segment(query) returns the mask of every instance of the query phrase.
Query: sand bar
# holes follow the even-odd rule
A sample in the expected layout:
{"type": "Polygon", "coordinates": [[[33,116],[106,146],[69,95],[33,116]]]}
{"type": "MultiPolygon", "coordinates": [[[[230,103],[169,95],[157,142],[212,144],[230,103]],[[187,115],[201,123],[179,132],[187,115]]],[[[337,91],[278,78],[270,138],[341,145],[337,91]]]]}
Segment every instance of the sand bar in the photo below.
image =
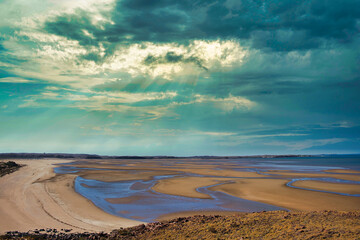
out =
{"type": "Polygon", "coordinates": [[[218,170],[219,169],[210,168],[212,169],[206,168],[200,168],[202,169],[193,168],[190,166],[187,168],[179,168],[176,170],[181,171],[188,173],[195,174],[197,174],[207,176],[229,177],[246,177],[261,178],[268,177],[255,172],[245,171],[240,171],[224,169],[218,170]]]}
{"type": "Polygon", "coordinates": [[[116,170],[118,171],[106,170],[85,170],[78,173],[74,173],[86,179],[99,180],[97,181],[108,182],[114,182],[132,180],[151,180],[154,176],[167,175],[175,175],[180,173],[173,171],[154,170],[142,171],[141,169],[138,171],[122,171],[116,170]]]}
{"type": "Polygon", "coordinates": [[[74,191],[73,186],[75,175],[57,175],[53,173],[53,164],[66,162],[66,160],[41,159],[43,160],[15,160],[16,163],[27,165],[13,173],[0,178],[0,233],[13,230],[24,231],[42,228],[72,229],[76,232],[83,232],[110,231],[116,228],[123,227],[134,226],[142,222],[122,218],[111,215],[98,208],[91,202],[74,191]]]}
{"type": "Polygon", "coordinates": [[[352,197],[339,195],[335,194],[318,192],[298,189],[291,188],[286,186],[288,180],[282,179],[244,179],[242,180],[238,180],[234,183],[225,184],[209,188],[210,190],[221,191],[234,196],[246,199],[270,204],[286,208],[292,210],[310,211],[325,210],[331,209],[332,210],[360,210],[360,197],[352,197]]]}
{"type": "Polygon", "coordinates": [[[164,179],[157,182],[158,183],[151,188],[155,191],[166,194],[181,196],[195,198],[200,198],[205,199],[212,198],[208,195],[196,191],[197,188],[202,187],[208,186],[224,182],[229,181],[229,179],[223,178],[218,178],[196,177],[182,177],[180,178],[176,178],[164,179]]]}
{"type": "Polygon", "coordinates": [[[115,198],[109,198],[105,199],[107,202],[115,204],[132,204],[138,201],[140,201],[146,199],[151,199],[151,197],[145,196],[130,196],[132,197],[115,198]]]}
{"type": "Polygon", "coordinates": [[[275,175],[270,177],[275,177],[275,176],[279,177],[288,178],[331,178],[347,180],[354,181],[359,181],[360,183],[360,173],[359,175],[355,174],[342,174],[332,173],[334,174],[328,173],[316,173],[296,172],[286,171],[270,170],[272,171],[267,171],[262,173],[268,174],[272,174],[275,175]]]}
{"type": "Polygon", "coordinates": [[[309,180],[305,181],[297,181],[291,184],[294,186],[311,189],[318,190],[322,190],[326,191],[342,193],[349,194],[360,194],[360,185],[358,184],[352,184],[334,183],[330,183],[319,181],[314,181],[309,180]]]}
{"type": "Polygon", "coordinates": [[[343,169],[328,169],[330,170],[326,170],[323,172],[337,173],[341,173],[356,174],[360,174],[360,171],[359,170],[343,169]]]}

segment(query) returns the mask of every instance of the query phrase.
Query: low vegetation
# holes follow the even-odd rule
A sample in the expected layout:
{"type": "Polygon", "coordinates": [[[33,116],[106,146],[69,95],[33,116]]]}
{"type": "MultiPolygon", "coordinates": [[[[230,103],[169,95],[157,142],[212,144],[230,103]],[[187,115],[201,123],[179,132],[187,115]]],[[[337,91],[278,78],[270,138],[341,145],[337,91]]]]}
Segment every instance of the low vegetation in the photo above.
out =
{"type": "Polygon", "coordinates": [[[360,211],[342,212],[333,211],[311,212],[293,212],[275,211],[273,212],[247,213],[231,216],[197,216],[178,218],[168,221],[156,222],[129,228],[115,230],[110,233],[81,233],[83,234],[60,232],[46,232],[34,231],[27,233],[10,232],[6,235],[0,237],[0,239],[12,239],[16,238],[29,239],[155,239],[262,239],[360,239],[360,211]]]}
{"type": "Polygon", "coordinates": [[[12,161],[7,161],[9,162],[0,162],[0,177],[1,177],[7,174],[11,173],[15,171],[21,167],[21,165],[19,165],[16,163],[12,161]]]}

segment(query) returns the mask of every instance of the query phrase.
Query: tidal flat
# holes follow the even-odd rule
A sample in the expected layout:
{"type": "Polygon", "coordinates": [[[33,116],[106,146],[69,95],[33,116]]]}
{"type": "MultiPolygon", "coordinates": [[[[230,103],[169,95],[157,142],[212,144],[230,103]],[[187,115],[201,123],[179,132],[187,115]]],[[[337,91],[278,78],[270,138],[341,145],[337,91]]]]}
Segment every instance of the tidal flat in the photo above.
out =
{"type": "Polygon", "coordinates": [[[160,219],[169,219],[174,216],[187,216],[197,213],[224,213],[272,211],[276,210],[295,211],[336,210],[360,210],[360,162],[358,157],[337,156],[335,157],[305,157],[271,158],[235,158],[231,159],[211,158],[129,159],[89,160],[74,161],[70,164],[61,164],[54,169],[57,174],[71,174],[76,176],[74,183],[75,191],[94,203],[99,208],[110,214],[129,219],[150,222],[160,219]]]}

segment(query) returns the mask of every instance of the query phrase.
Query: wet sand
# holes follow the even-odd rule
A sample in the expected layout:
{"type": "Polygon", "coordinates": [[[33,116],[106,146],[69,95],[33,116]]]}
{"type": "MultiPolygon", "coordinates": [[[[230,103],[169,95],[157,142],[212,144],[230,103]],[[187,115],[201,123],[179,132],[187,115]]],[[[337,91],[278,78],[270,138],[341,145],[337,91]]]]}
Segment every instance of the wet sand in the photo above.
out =
{"type": "Polygon", "coordinates": [[[139,170],[131,169],[134,171],[122,171],[122,169],[120,169],[116,171],[112,170],[90,170],[82,171],[76,174],[86,179],[90,179],[105,182],[114,182],[132,180],[149,180],[153,179],[154,176],[165,175],[175,175],[179,173],[175,171],[152,170],[142,171],[140,168],[139,170]]]}
{"type": "Polygon", "coordinates": [[[356,174],[360,174],[360,171],[356,170],[342,169],[331,169],[329,170],[325,170],[324,172],[337,173],[341,173],[356,174]]]}
{"type": "MultiPolygon", "coordinates": [[[[115,198],[107,198],[106,201],[110,203],[117,204],[127,204],[134,203],[141,200],[148,199],[152,199],[149,197],[145,196],[130,196],[132,197],[115,198]]],[[[122,212],[124,212],[123,210],[122,212]]]]}
{"type": "Polygon", "coordinates": [[[271,170],[273,171],[266,171],[262,173],[266,174],[270,174],[278,177],[289,178],[332,178],[345,180],[354,181],[360,181],[360,174],[340,174],[343,173],[350,173],[347,171],[341,170],[339,174],[335,172],[332,174],[324,172],[318,173],[295,172],[288,171],[271,170]]]}
{"type": "Polygon", "coordinates": [[[15,172],[0,178],[0,233],[13,230],[22,231],[27,231],[32,229],[41,228],[73,229],[73,231],[78,232],[110,231],[116,228],[132,226],[139,224],[140,222],[117,217],[106,213],[94,205],[88,200],[74,191],[73,186],[74,175],[69,175],[55,176],[52,169],[54,163],[63,163],[67,160],[45,160],[15,160],[17,163],[27,165],[15,172]]]}
{"type": "Polygon", "coordinates": [[[317,181],[308,180],[306,181],[297,181],[291,184],[294,186],[310,189],[326,191],[342,193],[347,194],[360,194],[360,185],[358,184],[356,185],[352,184],[336,183],[332,183],[317,181]]]}
{"type": "Polygon", "coordinates": [[[210,168],[200,168],[202,169],[193,168],[193,165],[188,165],[188,168],[179,168],[178,171],[182,171],[188,173],[201,175],[208,176],[230,177],[258,177],[262,178],[266,176],[259,174],[255,172],[243,171],[230,170],[226,169],[222,169],[218,170],[214,165],[210,168]]]}
{"type": "Polygon", "coordinates": [[[210,188],[210,190],[221,191],[234,196],[250,200],[271,204],[293,210],[303,211],[332,210],[360,210],[360,198],[327,193],[296,189],[286,186],[286,184],[290,180],[278,179],[244,179],[242,180],[238,180],[234,183],[224,184],[210,188]]]}
{"type": "Polygon", "coordinates": [[[207,199],[212,198],[208,195],[195,190],[200,187],[204,187],[228,181],[228,179],[218,178],[196,177],[180,177],[182,178],[177,178],[165,179],[158,181],[156,185],[151,188],[155,191],[166,194],[181,196],[193,198],[198,198],[207,199]]]}

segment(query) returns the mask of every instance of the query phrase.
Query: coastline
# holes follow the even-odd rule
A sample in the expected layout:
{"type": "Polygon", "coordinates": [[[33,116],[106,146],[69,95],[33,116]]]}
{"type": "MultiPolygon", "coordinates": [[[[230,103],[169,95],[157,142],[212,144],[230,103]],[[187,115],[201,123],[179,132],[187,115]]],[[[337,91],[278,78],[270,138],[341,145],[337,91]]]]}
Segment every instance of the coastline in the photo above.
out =
{"type": "MultiPolygon", "coordinates": [[[[86,169],[75,173],[55,174],[53,170],[58,163],[72,163],[73,159],[34,159],[24,160],[14,160],[25,167],[13,173],[0,178],[0,217],[0,233],[7,231],[25,231],[44,228],[70,229],[74,232],[107,232],[124,227],[131,227],[144,223],[140,218],[120,217],[109,214],[75,191],[74,182],[77,176],[109,182],[116,182],[120,180],[136,180],[141,179],[147,181],[160,174],[172,175],[172,177],[157,180],[156,184],[152,186],[151,191],[171,195],[206,200],[212,198],[205,192],[198,191],[198,188],[209,186],[209,190],[221,192],[236,197],[260,203],[268,204],[293,211],[336,210],[359,210],[360,198],[356,197],[292,188],[285,185],[290,181],[289,177],[331,177],[357,180],[360,175],[342,170],[338,173],[301,173],[286,171],[261,171],[265,173],[271,173],[271,178],[266,175],[255,172],[237,171],[230,169],[223,169],[217,170],[213,165],[197,167],[193,163],[177,168],[173,166],[163,166],[159,164],[143,162],[137,162],[120,166],[118,162],[102,162],[90,161],[88,165],[84,163],[80,166],[86,169]],[[97,170],[90,170],[90,166],[96,169],[96,163],[100,165],[97,170]],[[213,176],[201,175],[209,172],[213,176]],[[216,183],[223,183],[215,186],[216,183]]],[[[316,190],[336,190],[340,192],[340,188],[347,187],[341,191],[348,193],[358,193],[357,185],[341,183],[326,183],[310,180],[298,181],[295,185],[301,184],[308,188],[316,190]]],[[[144,196],[139,195],[120,198],[107,198],[106,201],[113,204],[133,204],[144,196]]],[[[182,211],[161,215],[155,220],[188,216],[201,213],[204,211],[182,211]]],[[[226,215],[236,213],[231,211],[218,211],[210,207],[207,214],[226,215]]],[[[146,183],[139,182],[130,186],[135,190],[146,190],[146,183]]],[[[68,164],[72,167],[79,167],[78,164],[68,164]]]]}
{"type": "Polygon", "coordinates": [[[54,164],[60,163],[70,162],[74,160],[54,159],[38,159],[22,160],[15,160],[18,164],[27,165],[13,173],[0,178],[0,217],[0,234],[9,231],[25,231],[42,228],[72,229],[73,232],[96,232],[101,231],[108,232],[114,229],[122,227],[131,227],[142,223],[143,222],[118,217],[107,213],[95,206],[92,202],[75,192],[73,185],[76,175],[57,175],[53,172],[54,164]]]}

